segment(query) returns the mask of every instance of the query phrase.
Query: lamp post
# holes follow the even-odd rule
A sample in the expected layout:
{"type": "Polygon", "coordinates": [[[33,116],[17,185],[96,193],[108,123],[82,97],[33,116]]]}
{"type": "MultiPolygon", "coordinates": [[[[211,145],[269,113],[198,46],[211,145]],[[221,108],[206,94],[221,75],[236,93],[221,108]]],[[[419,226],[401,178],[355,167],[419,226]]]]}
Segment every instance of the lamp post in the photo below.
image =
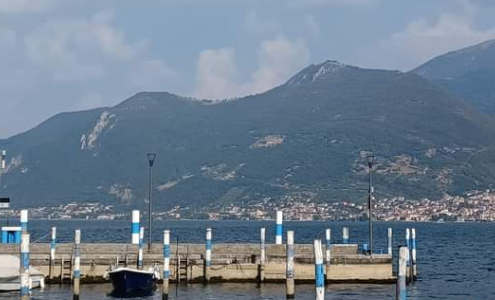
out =
{"type": "Polygon", "coordinates": [[[370,256],[372,256],[373,252],[373,218],[372,207],[373,193],[374,191],[372,183],[372,173],[374,158],[374,154],[370,154],[366,156],[369,170],[369,184],[368,203],[368,207],[369,229],[369,246],[370,256]]]}
{"type": "Polygon", "coordinates": [[[5,160],[7,152],[5,151],[7,150],[2,150],[0,156],[0,194],[2,190],[3,190],[1,182],[2,172],[3,174],[5,167],[6,169],[6,160],[5,160]]]}
{"type": "Polygon", "coordinates": [[[148,252],[149,254],[151,250],[152,240],[152,228],[151,224],[152,218],[152,168],[156,157],[156,153],[149,153],[147,154],[149,165],[149,189],[148,194],[149,198],[148,215],[148,229],[149,233],[148,248],[148,252]]]}

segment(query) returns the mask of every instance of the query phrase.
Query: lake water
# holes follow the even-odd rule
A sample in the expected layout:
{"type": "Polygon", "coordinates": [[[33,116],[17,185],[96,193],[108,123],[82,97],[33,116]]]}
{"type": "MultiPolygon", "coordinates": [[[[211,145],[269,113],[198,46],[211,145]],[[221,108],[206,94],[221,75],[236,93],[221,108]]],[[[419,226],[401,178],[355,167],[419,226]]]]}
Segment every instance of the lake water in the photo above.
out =
{"type": "MultiPolygon", "coordinates": [[[[405,228],[414,226],[417,232],[419,280],[408,287],[408,299],[483,300],[495,300],[495,224],[491,223],[392,223],[376,222],[374,228],[375,253],[386,252],[387,228],[391,226],[394,230],[394,252],[399,244],[404,244],[405,228]]],[[[154,240],[159,243],[164,229],[172,229],[172,241],[203,243],[205,235],[205,229],[210,226],[213,230],[213,242],[236,242],[259,243],[259,227],[267,227],[267,241],[274,242],[274,222],[261,221],[158,221],[153,223],[154,228],[153,232],[154,240]]],[[[47,242],[50,226],[57,226],[59,241],[72,241],[74,229],[82,229],[82,242],[128,242],[130,238],[130,221],[30,221],[29,228],[32,235],[32,241],[47,242]]],[[[285,286],[281,284],[239,284],[227,283],[210,285],[194,284],[179,287],[171,286],[171,299],[237,300],[264,299],[285,299],[285,286]]],[[[367,222],[316,222],[284,222],[284,230],[294,230],[296,243],[311,243],[314,238],[324,238],[325,228],[332,228],[333,243],[341,241],[342,226],[349,226],[351,233],[350,242],[362,244],[367,242],[367,222]]],[[[395,299],[395,285],[347,284],[331,284],[326,288],[326,299],[353,300],[388,300],[395,299]]],[[[70,286],[47,286],[44,291],[34,290],[31,299],[72,299],[70,286]]],[[[115,299],[108,295],[112,286],[108,284],[82,286],[81,299],[115,299]]],[[[296,299],[314,299],[314,286],[310,284],[296,285],[296,299]]],[[[0,294],[0,299],[18,299],[18,294],[0,294]]],[[[159,291],[153,296],[133,299],[162,299],[159,291]]]]}

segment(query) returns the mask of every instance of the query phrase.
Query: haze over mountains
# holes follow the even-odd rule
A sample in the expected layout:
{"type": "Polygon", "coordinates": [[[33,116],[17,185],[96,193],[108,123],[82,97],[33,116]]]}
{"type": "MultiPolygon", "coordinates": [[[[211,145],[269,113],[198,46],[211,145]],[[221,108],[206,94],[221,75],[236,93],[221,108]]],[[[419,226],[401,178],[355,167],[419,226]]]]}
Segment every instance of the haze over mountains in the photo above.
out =
{"type": "Polygon", "coordinates": [[[163,92],[141,92],[114,107],[57,115],[29,131],[0,142],[0,149],[7,148],[10,158],[8,168],[2,177],[2,194],[11,195],[14,207],[52,205],[77,201],[81,202],[98,201],[127,211],[132,207],[144,206],[147,195],[147,152],[158,152],[154,170],[155,205],[160,207],[258,202],[267,197],[282,201],[292,197],[309,198],[318,201],[364,201],[367,191],[366,154],[372,150],[376,157],[375,181],[377,197],[403,196],[414,199],[441,197],[443,193],[459,194],[469,190],[491,188],[495,178],[495,120],[483,113],[484,108],[495,107],[493,85],[485,75],[495,74],[495,52],[494,44],[489,42],[433,60],[411,72],[362,69],[332,61],[309,66],[282,85],[262,94],[219,103],[189,99],[163,92]],[[466,57],[476,52],[476,66],[466,65],[466,57]],[[471,85],[486,83],[483,95],[471,85]]]}

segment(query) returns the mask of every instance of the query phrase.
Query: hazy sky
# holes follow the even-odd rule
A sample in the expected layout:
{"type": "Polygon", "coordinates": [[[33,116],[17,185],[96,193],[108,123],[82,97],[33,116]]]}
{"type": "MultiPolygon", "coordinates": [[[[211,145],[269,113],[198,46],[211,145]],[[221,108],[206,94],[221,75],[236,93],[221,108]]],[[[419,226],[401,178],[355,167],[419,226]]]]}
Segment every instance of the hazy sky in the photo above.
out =
{"type": "Polygon", "coordinates": [[[31,128],[56,113],[114,105],[139,91],[167,91],[187,96],[220,99],[260,92],[282,83],[306,65],[330,59],[364,67],[408,70],[437,55],[495,37],[495,1],[487,0],[235,0],[0,0],[0,138],[4,138],[31,128]]]}

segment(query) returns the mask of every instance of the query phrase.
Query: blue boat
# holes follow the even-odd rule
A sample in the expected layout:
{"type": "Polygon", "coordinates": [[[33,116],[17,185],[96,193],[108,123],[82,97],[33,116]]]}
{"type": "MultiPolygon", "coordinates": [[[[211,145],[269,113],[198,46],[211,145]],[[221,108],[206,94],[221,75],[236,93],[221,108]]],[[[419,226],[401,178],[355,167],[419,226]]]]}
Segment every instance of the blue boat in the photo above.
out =
{"type": "Polygon", "coordinates": [[[114,289],[112,294],[121,296],[122,295],[143,295],[150,294],[154,291],[159,274],[156,270],[152,268],[149,270],[141,270],[133,269],[125,267],[118,267],[107,272],[107,274],[111,281],[114,289]]]}

